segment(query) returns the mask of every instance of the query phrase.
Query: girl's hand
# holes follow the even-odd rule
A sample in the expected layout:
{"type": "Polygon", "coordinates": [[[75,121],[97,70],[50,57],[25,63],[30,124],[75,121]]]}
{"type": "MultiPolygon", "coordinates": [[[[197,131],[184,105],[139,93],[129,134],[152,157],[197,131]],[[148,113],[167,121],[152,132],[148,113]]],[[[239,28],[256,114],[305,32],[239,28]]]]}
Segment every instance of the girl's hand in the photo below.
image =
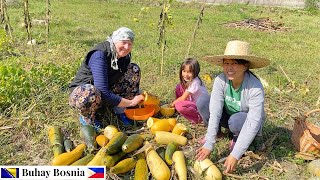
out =
{"type": "Polygon", "coordinates": [[[226,169],[225,168],[224,173],[228,173],[234,171],[237,165],[238,161],[238,160],[231,155],[229,155],[226,160],[224,164],[224,166],[226,169]]]}
{"type": "Polygon", "coordinates": [[[205,159],[211,154],[211,150],[209,150],[203,147],[202,147],[197,150],[196,151],[197,155],[196,153],[196,159],[200,161],[204,160],[205,159]]]}
{"type": "Polygon", "coordinates": [[[170,102],[170,107],[175,107],[175,102],[174,100],[171,104],[170,102]]]}

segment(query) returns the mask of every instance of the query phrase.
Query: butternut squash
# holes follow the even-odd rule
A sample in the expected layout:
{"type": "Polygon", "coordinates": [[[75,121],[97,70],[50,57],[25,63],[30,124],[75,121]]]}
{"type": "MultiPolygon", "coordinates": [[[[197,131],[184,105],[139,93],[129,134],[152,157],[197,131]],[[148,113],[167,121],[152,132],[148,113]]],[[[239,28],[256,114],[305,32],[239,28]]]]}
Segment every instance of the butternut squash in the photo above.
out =
{"type": "Polygon", "coordinates": [[[69,165],[79,159],[82,155],[86,147],[86,145],[84,144],[79,144],[75,149],[70,152],[66,152],[61,154],[56,157],[54,157],[51,163],[54,166],[62,165],[63,166],[69,165]]]}

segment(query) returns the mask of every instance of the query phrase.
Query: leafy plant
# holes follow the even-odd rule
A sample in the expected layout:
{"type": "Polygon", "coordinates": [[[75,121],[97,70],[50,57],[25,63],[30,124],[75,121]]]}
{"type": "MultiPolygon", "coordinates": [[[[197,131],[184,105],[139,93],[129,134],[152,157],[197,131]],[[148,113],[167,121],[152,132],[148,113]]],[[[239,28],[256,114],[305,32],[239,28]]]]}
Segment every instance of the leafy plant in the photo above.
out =
{"type": "Polygon", "coordinates": [[[17,105],[21,105],[24,101],[33,97],[36,97],[40,94],[52,90],[47,88],[58,86],[62,92],[67,89],[67,85],[73,72],[68,69],[71,68],[67,66],[63,67],[51,63],[43,65],[36,66],[27,71],[22,68],[18,66],[6,65],[0,65],[0,111],[5,109],[14,104],[17,105]]]}
{"type": "Polygon", "coordinates": [[[1,59],[3,55],[7,54],[11,49],[10,44],[10,38],[8,37],[3,29],[0,29],[0,55],[1,55],[0,59],[1,59]]]}

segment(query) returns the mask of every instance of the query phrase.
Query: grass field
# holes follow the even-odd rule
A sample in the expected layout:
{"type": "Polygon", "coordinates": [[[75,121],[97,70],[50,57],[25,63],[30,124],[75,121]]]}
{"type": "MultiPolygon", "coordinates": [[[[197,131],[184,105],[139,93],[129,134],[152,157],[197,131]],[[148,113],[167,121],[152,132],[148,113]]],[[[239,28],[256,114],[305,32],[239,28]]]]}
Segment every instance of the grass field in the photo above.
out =
{"type": "MultiPolygon", "coordinates": [[[[141,88],[160,97],[163,104],[173,100],[173,90],[178,81],[178,72],[180,64],[186,56],[188,45],[192,42],[189,56],[197,58],[201,64],[201,76],[210,75],[212,79],[222,70],[202,60],[202,56],[223,54],[226,43],[231,40],[244,40],[251,43],[253,54],[271,59],[271,66],[253,71],[265,81],[266,101],[265,108],[267,115],[264,131],[265,140],[275,139],[270,144],[270,149],[262,159],[243,158],[234,174],[245,179],[306,179],[312,176],[306,171],[306,165],[310,162],[295,157],[296,151],[290,141],[291,132],[294,122],[294,118],[313,109],[320,108],[320,30],[320,17],[318,13],[304,10],[242,5],[206,5],[203,18],[194,40],[191,39],[202,4],[190,3],[186,4],[173,2],[169,9],[173,24],[167,27],[166,40],[167,44],[164,56],[164,73],[160,74],[161,51],[157,44],[159,32],[157,27],[162,6],[160,1],[144,1],[85,0],[81,1],[71,0],[52,0],[51,5],[49,44],[46,43],[46,25],[34,23],[31,30],[33,39],[37,40],[37,45],[31,46],[27,45],[27,34],[23,24],[23,4],[17,1],[7,5],[8,14],[13,31],[13,43],[9,42],[2,32],[0,42],[1,57],[0,64],[0,132],[1,140],[0,159],[1,165],[48,165],[53,156],[48,140],[47,130],[50,125],[61,126],[76,144],[80,143],[78,116],[68,105],[68,84],[73,77],[87,51],[95,44],[106,39],[111,32],[121,26],[127,26],[137,33],[133,51],[133,62],[138,63],[142,71],[141,88]],[[267,31],[257,30],[254,26],[226,27],[227,24],[240,22],[268,17],[273,23],[267,29],[277,26],[282,30],[267,31]]],[[[190,167],[194,159],[194,151],[200,146],[196,140],[202,137],[206,130],[202,125],[194,126],[182,118],[178,119],[189,127],[189,144],[184,149],[190,167]]],[[[46,5],[44,1],[28,1],[31,20],[41,20],[45,19],[46,5]]],[[[227,139],[222,139],[210,157],[222,171],[224,166],[216,161],[228,155],[227,139]]],[[[317,120],[320,116],[309,119],[313,123],[320,124],[317,120]]],[[[211,91],[212,81],[206,81],[206,85],[211,91]]],[[[194,175],[189,170],[188,177],[194,179],[194,175]]],[[[128,179],[130,172],[120,178],[128,179]]],[[[226,175],[226,179],[235,179],[226,175]]]]}

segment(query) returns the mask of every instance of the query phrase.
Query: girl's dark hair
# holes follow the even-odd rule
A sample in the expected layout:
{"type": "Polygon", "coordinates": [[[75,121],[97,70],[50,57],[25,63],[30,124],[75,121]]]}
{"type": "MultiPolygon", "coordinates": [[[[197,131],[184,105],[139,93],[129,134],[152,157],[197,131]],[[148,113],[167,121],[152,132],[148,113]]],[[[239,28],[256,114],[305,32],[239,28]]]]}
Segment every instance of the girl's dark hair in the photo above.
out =
{"type": "Polygon", "coordinates": [[[246,60],[242,59],[235,59],[235,61],[239,64],[243,65],[247,65],[248,69],[247,67],[246,73],[247,71],[248,73],[253,75],[254,76],[258,79],[259,79],[253,72],[249,70],[250,62],[246,60]]]}
{"type": "Polygon", "coordinates": [[[193,79],[197,77],[200,79],[201,84],[202,86],[202,81],[199,76],[200,70],[200,65],[196,59],[192,58],[186,58],[184,62],[181,64],[180,69],[179,76],[181,85],[182,85],[185,90],[188,86],[189,86],[191,81],[189,82],[185,82],[182,76],[182,72],[185,67],[188,66],[189,66],[191,71],[192,71],[193,77],[193,79]]]}

